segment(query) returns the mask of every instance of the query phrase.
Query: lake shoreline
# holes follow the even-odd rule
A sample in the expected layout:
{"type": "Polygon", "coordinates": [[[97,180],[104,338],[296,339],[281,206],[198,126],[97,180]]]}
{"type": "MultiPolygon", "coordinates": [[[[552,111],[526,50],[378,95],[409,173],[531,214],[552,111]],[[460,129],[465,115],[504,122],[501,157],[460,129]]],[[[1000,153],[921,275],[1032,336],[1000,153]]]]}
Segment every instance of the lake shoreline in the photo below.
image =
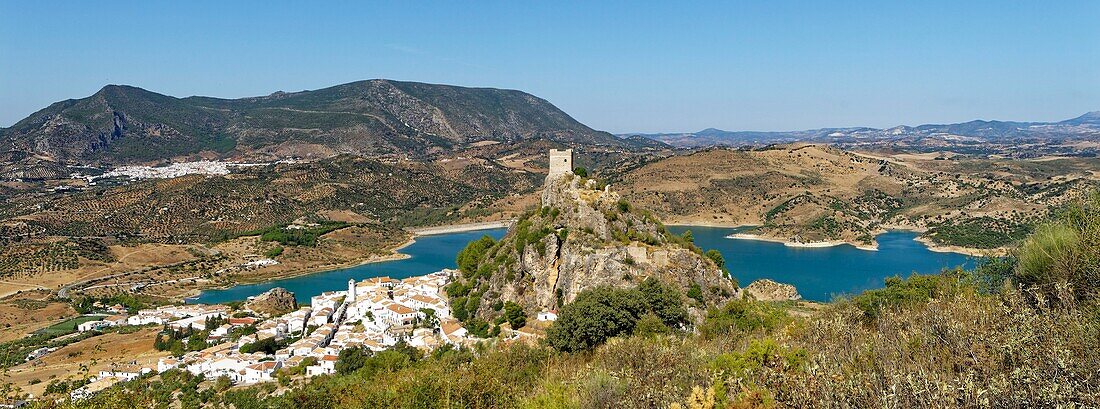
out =
{"type": "MultiPolygon", "coordinates": [[[[875,232],[875,237],[893,231],[899,231],[910,232],[918,234],[913,240],[922,244],[930,251],[942,253],[955,253],[974,257],[1001,256],[1007,254],[1007,249],[1002,248],[994,249],[980,249],[938,244],[920,234],[925,232],[919,229],[896,227],[875,232]]],[[[844,245],[850,245],[857,249],[867,251],[879,251],[877,241],[870,245],[840,240],[816,242],[796,242],[776,237],[772,237],[748,233],[734,233],[725,237],[730,239],[759,241],[775,243],[794,248],[826,248],[844,245]]],[[[756,227],[760,225],[748,224],[733,225],[725,224],[691,224],[677,223],[668,225],[687,228],[696,227],[738,229],[756,227]]]]}
{"type": "MultiPolygon", "coordinates": [[[[782,244],[788,247],[799,248],[825,248],[838,246],[847,244],[864,251],[878,251],[878,242],[870,244],[871,245],[840,240],[815,242],[794,242],[781,238],[745,233],[734,233],[726,237],[732,239],[762,241],[782,244]]],[[[723,228],[736,229],[757,227],[761,225],[753,224],[743,224],[703,223],[692,224],[682,223],[667,224],[670,226],[683,227],[687,228],[694,227],[723,228]]],[[[879,231],[876,235],[878,235],[888,231],[879,231]]]]}
{"type": "Polygon", "coordinates": [[[425,236],[445,234],[467,232],[503,228],[507,228],[514,224],[516,220],[499,220],[501,221],[481,222],[456,224],[408,229],[414,236],[425,236]]]}
{"type": "Polygon", "coordinates": [[[876,236],[877,251],[842,245],[851,243],[799,243],[784,246],[783,240],[766,237],[757,237],[745,229],[682,225],[670,227],[672,234],[682,234],[686,230],[692,231],[696,245],[702,248],[719,250],[723,255],[728,269],[739,282],[749,283],[762,279],[793,285],[804,299],[819,302],[828,302],[838,295],[858,294],[864,291],[883,287],[886,278],[914,274],[936,274],[943,270],[959,267],[972,268],[976,262],[972,257],[956,252],[935,252],[927,246],[915,240],[916,232],[897,229],[890,229],[876,236]],[[728,236],[743,234],[735,239],[728,236]]]}
{"type": "Polygon", "coordinates": [[[788,247],[797,248],[826,248],[844,245],[850,245],[860,250],[867,251],[878,251],[877,243],[872,245],[858,244],[839,240],[833,241],[807,242],[797,242],[787,241],[783,239],[744,233],[737,233],[726,236],[726,238],[740,240],[748,240],[769,242],[781,244],[788,247]]]}
{"type": "Polygon", "coordinates": [[[1008,249],[1003,248],[987,249],[983,249],[969,248],[957,246],[939,244],[928,238],[919,236],[913,240],[923,243],[930,251],[964,254],[973,257],[985,257],[989,256],[1000,257],[1008,254],[1008,249]]]}

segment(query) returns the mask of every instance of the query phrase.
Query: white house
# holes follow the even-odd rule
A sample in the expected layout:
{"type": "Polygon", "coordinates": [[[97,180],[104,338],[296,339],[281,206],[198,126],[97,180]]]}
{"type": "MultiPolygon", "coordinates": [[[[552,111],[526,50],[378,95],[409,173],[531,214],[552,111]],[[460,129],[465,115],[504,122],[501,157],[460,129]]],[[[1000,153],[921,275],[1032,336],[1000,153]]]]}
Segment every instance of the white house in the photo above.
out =
{"type": "Polygon", "coordinates": [[[127,320],[127,324],[135,326],[153,324],[162,325],[170,321],[172,315],[165,313],[140,313],[140,314],[128,317],[127,320]]]}
{"type": "Polygon", "coordinates": [[[549,311],[544,311],[537,313],[537,321],[554,321],[558,318],[556,309],[549,311]]]}
{"type": "Polygon", "coordinates": [[[241,382],[247,384],[270,381],[271,381],[274,371],[281,367],[281,363],[277,361],[266,361],[246,366],[242,375],[241,382]]]}
{"type": "Polygon", "coordinates": [[[151,372],[152,368],[141,368],[136,371],[112,370],[101,370],[98,374],[98,378],[114,377],[124,381],[130,381],[137,378],[143,374],[151,372]]]}
{"type": "Polygon", "coordinates": [[[453,345],[460,345],[466,338],[468,334],[467,330],[457,321],[453,320],[448,320],[440,323],[441,334],[445,341],[453,345]]]}
{"type": "Polygon", "coordinates": [[[157,368],[157,372],[164,372],[179,366],[181,362],[177,359],[172,357],[165,357],[158,360],[157,368]]]}
{"type": "Polygon", "coordinates": [[[89,331],[102,329],[110,326],[110,323],[100,320],[90,321],[78,324],[76,328],[78,332],[85,332],[89,331]]]}
{"type": "Polygon", "coordinates": [[[417,316],[418,312],[404,305],[395,303],[389,305],[382,311],[384,315],[382,318],[383,322],[393,325],[410,325],[417,316]]]}

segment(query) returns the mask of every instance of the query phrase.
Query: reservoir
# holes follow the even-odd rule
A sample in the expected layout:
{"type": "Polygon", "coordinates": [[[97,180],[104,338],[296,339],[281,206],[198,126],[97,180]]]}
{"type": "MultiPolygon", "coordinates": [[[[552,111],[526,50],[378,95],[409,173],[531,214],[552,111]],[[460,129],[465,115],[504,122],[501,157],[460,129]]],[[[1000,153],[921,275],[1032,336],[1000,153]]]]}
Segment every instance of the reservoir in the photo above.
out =
{"type": "MultiPolygon", "coordinates": [[[[934,273],[958,266],[973,267],[974,260],[962,254],[933,252],[914,239],[917,233],[894,231],[878,235],[879,251],[864,251],[849,245],[820,248],[797,248],[771,242],[729,239],[725,237],[745,229],[690,226],[669,226],[669,231],[679,234],[690,229],[697,245],[705,250],[716,249],[722,253],[730,271],[742,286],[760,278],[767,278],[794,285],[805,300],[830,301],[834,296],[859,293],[863,290],[882,287],[886,277],[897,275],[905,277],[912,273],[934,273]]],[[[505,234],[506,228],[416,237],[415,243],[400,251],[411,256],[406,259],[368,264],[264,283],[239,285],[231,288],[205,291],[187,302],[212,304],[246,299],[275,287],[282,287],[294,293],[300,303],[308,303],[311,296],[324,292],[346,289],[348,279],[360,280],[371,277],[386,276],[398,279],[426,274],[446,268],[456,268],[455,256],[469,242],[486,235],[499,239],[505,234]]]]}
{"type": "Polygon", "coordinates": [[[730,234],[742,232],[747,228],[725,228],[690,226],[668,226],[669,231],[678,234],[690,229],[696,245],[705,250],[717,248],[722,254],[731,273],[743,287],[757,279],[766,278],[795,286],[804,299],[816,301],[831,301],[835,296],[857,294],[865,290],[884,287],[884,279],[895,275],[905,277],[915,272],[924,274],[937,273],[943,269],[961,266],[971,269],[976,263],[974,258],[962,254],[930,251],[924,244],[914,240],[918,233],[903,231],[892,231],[876,236],[879,251],[861,250],[849,245],[815,248],[788,247],[781,243],[727,238],[730,234]]]}

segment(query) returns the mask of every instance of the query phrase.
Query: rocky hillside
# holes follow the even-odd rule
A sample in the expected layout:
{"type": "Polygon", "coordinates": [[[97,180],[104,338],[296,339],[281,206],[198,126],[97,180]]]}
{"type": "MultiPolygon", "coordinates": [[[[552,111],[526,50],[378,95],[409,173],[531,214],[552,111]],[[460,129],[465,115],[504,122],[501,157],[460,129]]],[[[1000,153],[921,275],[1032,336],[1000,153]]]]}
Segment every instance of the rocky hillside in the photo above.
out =
{"type": "Polygon", "coordinates": [[[490,169],[480,163],[425,164],[408,162],[388,163],[360,157],[344,155],[312,162],[275,164],[249,167],[228,175],[218,176],[190,175],[176,178],[147,180],[115,186],[106,183],[70,193],[54,193],[44,196],[19,194],[0,201],[0,226],[12,220],[29,224],[46,235],[138,238],[145,241],[170,242],[203,242],[231,237],[289,223],[300,218],[366,223],[390,230],[405,226],[427,225],[458,219],[467,210],[511,194],[537,190],[538,179],[536,174],[500,169],[490,169]]]}
{"type": "Polygon", "coordinates": [[[660,222],[647,211],[633,207],[616,193],[594,180],[567,174],[547,181],[541,196],[541,208],[524,215],[499,242],[484,238],[469,245],[458,257],[462,278],[448,289],[457,315],[489,321],[500,316],[502,307],[507,302],[517,303],[528,314],[557,308],[573,300],[582,290],[599,286],[632,287],[649,277],[656,277],[679,288],[702,304],[714,305],[735,295],[738,288],[721,266],[720,255],[713,260],[684,238],[668,233],[660,222]]]}
{"type": "Polygon", "coordinates": [[[57,102],[0,132],[0,151],[15,151],[42,156],[58,161],[82,163],[117,163],[140,162],[198,155],[209,157],[326,157],[341,153],[374,154],[427,155],[486,140],[504,142],[540,138],[573,144],[624,146],[630,143],[585,126],[545,100],[520,91],[485,88],[474,88],[385,80],[365,80],[313,91],[277,92],[268,96],[234,99],[203,97],[177,98],[130,86],[109,85],[90,97],[57,102]]]}
{"type": "Polygon", "coordinates": [[[711,149],[651,162],[615,178],[614,183],[629,201],[651,209],[670,223],[732,226],[757,225],[753,234],[782,241],[797,242],[840,241],[874,247],[874,236],[894,227],[925,232],[926,238],[938,244],[977,249],[994,249],[1008,246],[1027,235],[1030,226],[1067,202],[1100,186],[1100,168],[1094,160],[1082,158],[1054,158],[1039,160],[975,159],[941,154],[885,156],[875,156],[818,145],[791,145],[752,150],[711,149]]]}

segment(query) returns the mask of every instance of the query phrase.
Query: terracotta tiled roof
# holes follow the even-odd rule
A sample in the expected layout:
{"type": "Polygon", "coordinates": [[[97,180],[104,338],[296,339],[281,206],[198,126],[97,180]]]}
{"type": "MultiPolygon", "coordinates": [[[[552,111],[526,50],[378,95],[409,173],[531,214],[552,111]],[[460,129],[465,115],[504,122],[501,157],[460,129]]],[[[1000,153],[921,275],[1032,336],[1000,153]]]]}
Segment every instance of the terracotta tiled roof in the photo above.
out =
{"type": "Polygon", "coordinates": [[[387,308],[395,313],[402,315],[411,314],[415,313],[416,311],[410,308],[400,304],[395,303],[387,306],[387,308]]]}

